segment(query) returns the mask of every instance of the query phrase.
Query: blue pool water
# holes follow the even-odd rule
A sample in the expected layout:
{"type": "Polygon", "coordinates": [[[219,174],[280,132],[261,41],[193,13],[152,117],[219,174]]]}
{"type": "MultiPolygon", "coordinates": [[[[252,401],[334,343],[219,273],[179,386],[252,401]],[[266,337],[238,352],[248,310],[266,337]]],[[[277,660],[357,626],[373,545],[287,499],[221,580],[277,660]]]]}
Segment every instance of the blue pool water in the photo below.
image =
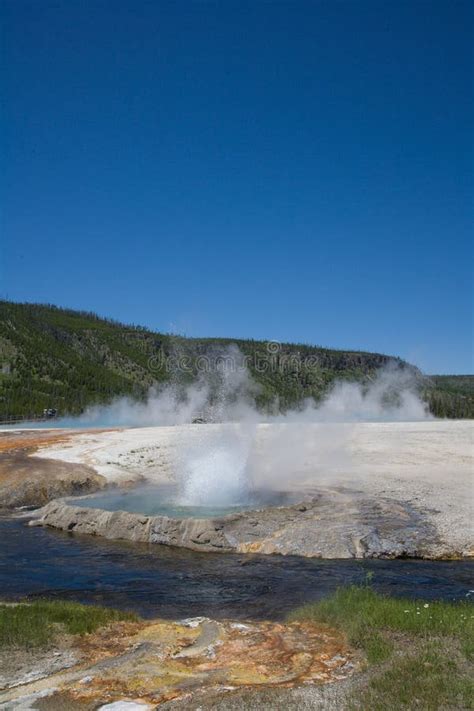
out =
{"type": "Polygon", "coordinates": [[[258,491],[249,493],[240,503],[230,506],[203,505],[197,506],[188,506],[177,503],[179,497],[175,487],[166,485],[142,485],[129,490],[117,489],[109,489],[90,496],[70,499],[70,504],[115,511],[119,510],[148,515],[163,515],[180,518],[194,517],[199,518],[206,518],[217,517],[240,511],[258,508],[270,505],[274,506],[291,504],[301,500],[301,495],[285,493],[258,491]]]}

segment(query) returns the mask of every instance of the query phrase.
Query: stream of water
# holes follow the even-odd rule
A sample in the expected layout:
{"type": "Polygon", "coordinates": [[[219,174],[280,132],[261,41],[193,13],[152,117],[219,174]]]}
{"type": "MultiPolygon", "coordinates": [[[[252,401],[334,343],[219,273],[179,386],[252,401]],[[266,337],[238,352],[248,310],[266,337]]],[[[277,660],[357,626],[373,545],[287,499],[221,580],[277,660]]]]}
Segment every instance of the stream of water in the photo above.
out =
{"type": "Polygon", "coordinates": [[[474,563],[467,561],[449,561],[441,562],[397,560],[331,561],[293,557],[228,554],[205,554],[162,546],[117,542],[27,526],[24,518],[0,517],[0,598],[13,600],[43,596],[102,604],[135,611],[147,617],[176,618],[201,615],[217,618],[282,619],[294,606],[326,596],[341,585],[364,582],[368,572],[373,573],[373,586],[377,591],[411,598],[457,600],[469,598],[473,583],[474,563]]]}

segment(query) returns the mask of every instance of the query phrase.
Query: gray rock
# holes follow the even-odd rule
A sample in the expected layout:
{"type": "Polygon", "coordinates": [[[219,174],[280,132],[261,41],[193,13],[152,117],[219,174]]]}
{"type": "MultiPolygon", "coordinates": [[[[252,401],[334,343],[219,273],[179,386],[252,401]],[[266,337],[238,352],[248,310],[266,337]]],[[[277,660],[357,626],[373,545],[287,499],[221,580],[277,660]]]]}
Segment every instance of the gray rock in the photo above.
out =
{"type": "Polygon", "coordinates": [[[216,519],[172,518],[165,516],[148,516],[120,511],[107,511],[71,505],[61,500],[51,502],[37,512],[30,525],[49,526],[58,529],[113,539],[175,546],[203,552],[231,552],[294,555],[332,559],[418,557],[431,559],[461,557],[469,554],[454,550],[442,540],[433,525],[421,511],[407,504],[384,499],[370,500],[354,491],[336,489],[319,492],[317,497],[292,506],[267,508],[233,514],[216,519]]]}

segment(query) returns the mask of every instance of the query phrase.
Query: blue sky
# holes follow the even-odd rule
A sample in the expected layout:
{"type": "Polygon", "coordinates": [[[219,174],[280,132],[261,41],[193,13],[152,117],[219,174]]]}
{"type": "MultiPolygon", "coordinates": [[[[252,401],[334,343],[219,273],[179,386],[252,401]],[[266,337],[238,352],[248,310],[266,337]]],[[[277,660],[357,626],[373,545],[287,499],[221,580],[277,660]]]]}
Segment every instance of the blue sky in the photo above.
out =
{"type": "Polygon", "coordinates": [[[4,158],[1,245],[0,295],[13,300],[51,302],[187,335],[255,337],[379,351],[403,356],[429,372],[472,372],[472,266],[470,244],[472,217],[472,53],[473,5],[468,2],[373,1],[327,2],[174,2],[118,0],[2,0],[4,106],[1,127],[4,158]]]}

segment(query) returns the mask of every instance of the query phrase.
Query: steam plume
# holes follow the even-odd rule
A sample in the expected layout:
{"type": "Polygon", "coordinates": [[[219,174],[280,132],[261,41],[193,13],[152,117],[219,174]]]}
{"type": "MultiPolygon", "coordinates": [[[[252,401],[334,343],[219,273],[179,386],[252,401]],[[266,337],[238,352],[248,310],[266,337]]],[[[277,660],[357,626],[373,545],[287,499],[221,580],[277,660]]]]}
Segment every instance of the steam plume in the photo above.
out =
{"type": "Polygon", "coordinates": [[[216,427],[203,427],[185,440],[175,456],[174,468],[180,503],[188,505],[226,505],[243,503],[254,489],[270,488],[274,491],[321,484],[331,474],[333,485],[336,477],[341,480],[352,475],[348,442],[355,422],[424,420],[429,417],[426,406],[419,398],[413,373],[396,365],[384,368],[365,384],[343,381],[336,382],[320,404],[308,399],[299,407],[283,414],[264,415],[254,406],[259,387],[252,378],[238,349],[233,347],[226,350],[221,361],[225,366],[201,373],[195,383],[184,386],[176,382],[160,390],[152,389],[145,403],[138,403],[127,398],[120,398],[107,407],[91,407],[81,418],[82,422],[97,426],[162,426],[190,424],[197,419],[220,425],[216,427]]]}

